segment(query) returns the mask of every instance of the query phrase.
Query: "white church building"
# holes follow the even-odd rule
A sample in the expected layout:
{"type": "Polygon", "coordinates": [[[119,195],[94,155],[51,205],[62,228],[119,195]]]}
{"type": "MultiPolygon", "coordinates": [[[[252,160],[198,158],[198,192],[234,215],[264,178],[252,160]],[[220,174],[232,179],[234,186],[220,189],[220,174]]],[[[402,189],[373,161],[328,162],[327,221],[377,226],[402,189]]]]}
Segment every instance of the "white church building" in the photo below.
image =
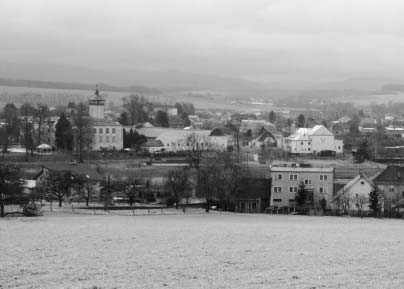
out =
{"type": "Polygon", "coordinates": [[[333,134],[325,127],[322,125],[317,125],[312,128],[299,128],[295,133],[290,136],[283,139],[282,144],[283,150],[288,151],[294,154],[317,154],[323,151],[333,151],[338,154],[339,153],[343,153],[343,141],[335,139],[333,134]]]}
{"type": "Polygon", "coordinates": [[[100,94],[98,89],[96,89],[93,99],[92,97],[88,102],[89,106],[89,113],[93,139],[89,149],[96,150],[104,150],[102,149],[112,150],[114,149],[119,150],[123,149],[123,128],[118,122],[114,122],[113,120],[106,118],[105,113],[105,100],[100,94]]]}

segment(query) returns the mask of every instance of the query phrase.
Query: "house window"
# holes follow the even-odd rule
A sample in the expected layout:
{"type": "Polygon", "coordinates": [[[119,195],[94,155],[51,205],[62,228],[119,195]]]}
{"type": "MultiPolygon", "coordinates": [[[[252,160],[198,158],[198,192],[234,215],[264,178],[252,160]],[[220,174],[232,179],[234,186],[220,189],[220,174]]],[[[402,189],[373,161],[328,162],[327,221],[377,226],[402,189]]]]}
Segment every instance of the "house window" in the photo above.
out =
{"type": "Polygon", "coordinates": [[[273,187],[273,192],[276,193],[281,193],[282,191],[282,187],[273,187]]]}
{"type": "Polygon", "coordinates": [[[325,194],[328,193],[328,188],[326,187],[319,187],[319,193],[325,194]]]}
{"type": "Polygon", "coordinates": [[[361,181],[361,185],[364,185],[366,183],[363,181],[361,181]]]}
{"type": "Polygon", "coordinates": [[[326,175],[320,174],[320,181],[327,181],[328,180],[328,176],[326,175]]]}
{"type": "Polygon", "coordinates": [[[305,185],[311,185],[311,180],[309,179],[305,179],[304,182],[305,185]]]}
{"type": "Polygon", "coordinates": [[[106,128],[106,134],[109,134],[109,128],[106,128]]]}
{"type": "Polygon", "coordinates": [[[116,128],[112,128],[112,134],[115,134],[116,132],[116,128]]]}
{"type": "Polygon", "coordinates": [[[110,139],[108,135],[106,137],[106,142],[109,142],[110,139]]]}
{"type": "Polygon", "coordinates": [[[92,128],[92,133],[95,134],[96,134],[96,128],[92,128]]]}
{"type": "Polygon", "coordinates": [[[301,142],[301,145],[303,145],[303,142],[301,142]]]}
{"type": "Polygon", "coordinates": [[[290,174],[289,176],[289,180],[294,181],[298,180],[297,179],[297,176],[299,175],[296,174],[290,174]]]}
{"type": "Polygon", "coordinates": [[[311,142],[308,142],[308,145],[311,145],[311,142]]]}
{"type": "Polygon", "coordinates": [[[249,204],[251,209],[256,209],[257,207],[257,203],[255,202],[250,202],[250,204],[249,204]]]}
{"type": "Polygon", "coordinates": [[[282,199],[273,199],[273,202],[282,202],[282,199]]]}
{"type": "Polygon", "coordinates": [[[274,180],[282,180],[282,174],[275,174],[274,176],[274,180]]]}
{"type": "Polygon", "coordinates": [[[297,193],[298,189],[298,187],[289,187],[289,193],[297,193]]]}
{"type": "Polygon", "coordinates": [[[394,191],[394,186],[390,186],[389,188],[389,192],[394,192],[395,190],[394,191]]]}
{"type": "Polygon", "coordinates": [[[101,143],[103,141],[103,137],[101,136],[99,136],[99,142],[101,143]]]}
{"type": "Polygon", "coordinates": [[[103,129],[101,128],[99,128],[99,134],[102,134],[103,133],[103,129]]]}
{"type": "Polygon", "coordinates": [[[113,135],[112,140],[112,142],[115,143],[116,141],[116,139],[113,135]]]}

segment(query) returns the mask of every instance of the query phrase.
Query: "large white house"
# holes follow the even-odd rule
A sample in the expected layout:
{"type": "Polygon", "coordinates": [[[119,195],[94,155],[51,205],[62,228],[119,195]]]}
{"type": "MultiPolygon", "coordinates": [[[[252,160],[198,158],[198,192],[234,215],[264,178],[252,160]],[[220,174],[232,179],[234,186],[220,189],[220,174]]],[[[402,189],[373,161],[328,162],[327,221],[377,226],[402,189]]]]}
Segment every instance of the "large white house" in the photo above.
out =
{"type": "Polygon", "coordinates": [[[322,125],[317,125],[312,128],[299,128],[295,133],[290,136],[283,139],[283,149],[291,153],[296,154],[315,154],[319,153],[323,151],[333,151],[337,153],[343,153],[343,140],[336,140],[333,135],[327,128],[322,125]]]}
{"type": "Polygon", "coordinates": [[[90,121],[92,128],[92,142],[89,149],[95,150],[110,149],[114,149],[118,150],[123,149],[123,131],[122,126],[118,123],[111,120],[105,117],[105,101],[99,93],[98,89],[94,92],[94,97],[88,101],[89,105],[89,111],[90,121]]]}

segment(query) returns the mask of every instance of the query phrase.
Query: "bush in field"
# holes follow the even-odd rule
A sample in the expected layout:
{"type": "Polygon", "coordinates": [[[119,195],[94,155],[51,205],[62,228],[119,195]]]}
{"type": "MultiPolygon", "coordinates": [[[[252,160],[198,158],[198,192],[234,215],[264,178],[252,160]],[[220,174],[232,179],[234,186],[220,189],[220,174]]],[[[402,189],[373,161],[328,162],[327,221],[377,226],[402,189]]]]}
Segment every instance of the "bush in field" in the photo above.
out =
{"type": "Polygon", "coordinates": [[[40,207],[34,204],[30,203],[31,204],[26,205],[23,210],[23,215],[29,217],[42,216],[43,214],[43,213],[40,208],[40,207]]]}

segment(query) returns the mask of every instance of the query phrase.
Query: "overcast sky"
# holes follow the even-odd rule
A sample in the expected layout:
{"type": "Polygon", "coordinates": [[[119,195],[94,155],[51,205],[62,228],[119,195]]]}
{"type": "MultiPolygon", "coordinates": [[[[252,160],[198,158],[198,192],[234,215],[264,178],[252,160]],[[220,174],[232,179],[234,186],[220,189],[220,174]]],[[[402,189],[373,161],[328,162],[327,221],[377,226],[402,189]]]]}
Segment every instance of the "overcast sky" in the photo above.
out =
{"type": "Polygon", "coordinates": [[[0,0],[0,60],[56,63],[117,69],[128,68],[176,70],[234,76],[269,81],[288,79],[328,80],[378,75],[397,76],[404,72],[404,0],[270,0],[266,1],[250,0],[102,0],[87,1],[81,0],[25,0],[0,0]]]}

